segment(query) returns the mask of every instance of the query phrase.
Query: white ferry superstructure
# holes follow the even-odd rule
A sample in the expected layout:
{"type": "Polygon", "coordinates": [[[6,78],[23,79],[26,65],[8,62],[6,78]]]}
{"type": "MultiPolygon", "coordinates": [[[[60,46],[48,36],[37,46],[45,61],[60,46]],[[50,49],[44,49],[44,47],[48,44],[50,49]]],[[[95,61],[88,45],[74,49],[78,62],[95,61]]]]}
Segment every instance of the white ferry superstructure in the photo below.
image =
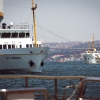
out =
{"type": "Polygon", "coordinates": [[[88,47],[88,51],[85,51],[87,52],[83,55],[84,61],[85,63],[92,64],[100,64],[100,51],[97,51],[95,47],[94,46],[94,36],[93,34],[92,46],[92,50],[90,50],[90,46],[88,47]]]}
{"type": "MultiPolygon", "coordinates": [[[[10,25],[6,25],[6,23],[2,23],[2,25],[0,27],[0,73],[4,73],[17,72],[38,72],[41,65],[42,67],[44,63],[44,61],[46,58],[48,54],[49,48],[47,47],[43,47],[40,41],[37,41],[36,36],[36,32],[34,31],[35,32],[34,35],[35,35],[34,37],[34,41],[32,40],[31,33],[30,25],[14,25],[11,21],[10,25]]],[[[36,4],[35,6],[32,0],[32,9],[34,14],[34,10],[36,9],[36,4]]],[[[36,30],[36,22],[33,23],[35,23],[34,30],[36,30]]],[[[33,13],[33,18],[35,22],[35,17],[33,13]]]]}

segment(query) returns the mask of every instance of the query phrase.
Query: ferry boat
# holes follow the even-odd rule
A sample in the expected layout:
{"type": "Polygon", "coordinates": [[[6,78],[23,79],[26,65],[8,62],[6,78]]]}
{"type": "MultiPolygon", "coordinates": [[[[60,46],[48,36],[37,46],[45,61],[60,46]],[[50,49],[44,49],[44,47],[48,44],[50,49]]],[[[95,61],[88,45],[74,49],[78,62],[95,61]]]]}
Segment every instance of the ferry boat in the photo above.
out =
{"type": "Polygon", "coordinates": [[[95,47],[94,46],[94,35],[93,33],[93,37],[92,40],[93,38],[92,43],[92,50],[90,50],[90,45],[88,45],[88,49],[84,55],[83,54],[84,62],[85,62],[89,64],[100,64],[100,51],[97,51],[95,47]]]}
{"type": "MultiPolygon", "coordinates": [[[[36,11],[37,5],[33,3],[35,2],[32,0],[32,9],[33,13],[34,31],[34,39],[32,39],[31,32],[31,26],[26,24],[24,25],[25,24],[20,25],[16,25],[11,22],[10,21],[10,25],[5,24],[7,23],[2,23],[0,26],[0,73],[5,73],[26,72],[39,72],[40,65],[41,66],[43,66],[45,60],[48,54],[49,48],[50,47],[43,47],[41,41],[37,41],[36,32],[36,23],[34,11],[35,9],[36,11]]],[[[3,18],[3,13],[4,12],[0,11],[0,22],[3,18]]],[[[0,0],[0,5],[2,8],[3,2],[3,0],[0,0]]]]}

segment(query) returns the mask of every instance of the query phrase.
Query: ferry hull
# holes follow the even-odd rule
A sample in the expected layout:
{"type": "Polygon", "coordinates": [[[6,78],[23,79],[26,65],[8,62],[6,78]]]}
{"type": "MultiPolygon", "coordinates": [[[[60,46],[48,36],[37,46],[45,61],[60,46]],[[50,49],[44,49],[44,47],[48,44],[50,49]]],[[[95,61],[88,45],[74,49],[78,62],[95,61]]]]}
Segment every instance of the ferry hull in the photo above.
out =
{"type": "MultiPolygon", "coordinates": [[[[84,62],[88,64],[100,64],[100,56],[95,56],[95,54],[85,54],[84,57],[84,62]]],[[[96,54],[96,55],[100,55],[100,54],[96,54]]]]}
{"type": "Polygon", "coordinates": [[[48,54],[48,52],[49,48],[47,47],[39,47],[37,48],[24,48],[12,49],[8,50],[10,49],[2,50],[0,52],[1,52],[0,59],[0,73],[4,73],[17,72],[38,72],[41,65],[42,67],[43,65],[43,63],[48,54]]]}
{"type": "Polygon", "coordinates": [[[96,63],[95,58],[91,55],[84,55],[84,62],[88,64],[96,63]]]}

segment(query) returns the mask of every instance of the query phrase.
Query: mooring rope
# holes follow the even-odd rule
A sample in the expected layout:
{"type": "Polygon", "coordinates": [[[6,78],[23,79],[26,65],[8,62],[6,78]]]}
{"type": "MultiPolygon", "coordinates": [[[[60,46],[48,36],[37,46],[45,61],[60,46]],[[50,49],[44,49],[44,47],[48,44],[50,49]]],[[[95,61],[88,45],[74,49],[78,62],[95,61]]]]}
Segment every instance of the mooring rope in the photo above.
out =
{"type": "Polygon", "coordinates": [[[74,95],[76,92],[78,88],[78,84],[74,85],[67,86],[67,88],[71,87],[75,87],[75,90],[73,92],[66,100],[70,100],[74,95]]]}
{"type": "MultiPolygon", "coordinates": [[[[78,85],[80,84],[75,84],[77,85],[70,85],[66,86],[64,92],[64,97],[66,94],[66,89],[71,88],[75,88],[71,95],[65,100],[70,100],[74,95],[76,92],[78,88],[78,85]]],[[[63,97],[62,100],[64,99],[63,97]]]]}

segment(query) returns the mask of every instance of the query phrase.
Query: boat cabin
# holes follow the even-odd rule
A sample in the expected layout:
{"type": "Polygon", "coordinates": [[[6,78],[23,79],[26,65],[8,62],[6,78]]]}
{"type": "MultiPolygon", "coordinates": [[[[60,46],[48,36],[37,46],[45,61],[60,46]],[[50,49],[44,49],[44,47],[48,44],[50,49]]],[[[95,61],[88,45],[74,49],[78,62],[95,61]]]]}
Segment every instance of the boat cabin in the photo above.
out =
{"type": "Polygon", "coordinates": [[[37,47],[41,47],[42,46],[40,41],[37,41],[37,44],[35,44],[35,43],[32,38],[32,34],[30,34],[31,32],[31,27],[30,29],[31,26],[26,24],[22,25],[24,24],[20,25],[13,25],[12,21],[8,27],[6,24],[7,23],[2,23],[2,25],[0,27],[0,49],[7,49],[22,48],[31,48],[35,46],[36,45],[37,45],[37,47]]]}

